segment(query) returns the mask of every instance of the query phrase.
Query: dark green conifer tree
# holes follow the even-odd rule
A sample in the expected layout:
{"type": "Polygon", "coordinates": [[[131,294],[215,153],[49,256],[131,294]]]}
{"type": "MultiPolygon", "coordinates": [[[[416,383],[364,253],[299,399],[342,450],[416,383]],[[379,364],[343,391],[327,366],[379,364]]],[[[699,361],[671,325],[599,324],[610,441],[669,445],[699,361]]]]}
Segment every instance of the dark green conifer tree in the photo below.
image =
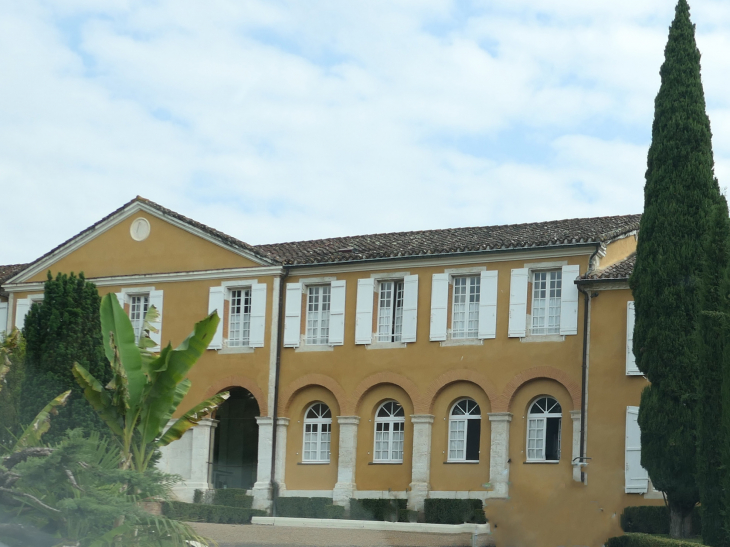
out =
{"type": "Polygon", "coordinates": [[[697,476],[702,514],[702,530],[703,544],[714,547],[724,547],[730,545],[724,529],[724,502],[723,483],[726,472],[723,466],[722,396],[723,366],[726,349],[727,315],[729,302],[728,285],[728,270],[730,262],[730,224],[726,200],[722,195],[710,218],[709,236],[706,243],[706,253],[702,278],[702,288],[701,311],[698,322],[698,350],[697,447],[697,476]]]}
{"type": "Polygon", "coordinates": [[[72,394],[67,403],[51,422],[51,428],[44,437],[44,442],[57,442],[68,429],[81,428],[106,432],[103,424],[86,400],[72,373],[73,364],[77,362],[86,368],[103,383],[109,382],[111,372],[105,359],[100,323],[100,299],[95,285],[86,281],[83,275],[59,274],[54,280],[49,271],[44,290],[44,299],[42,303],[33,305],[26,318],[23,331],[26,341],[25,377],[21,395],[23,423],[29,423],[44,406],[55,397],[71,388],[72,394]]]}
{"type": "Polygon", "coordinates": [[[639,419],[641,429],[642,462],[656,488],[666,493],[671,515],[670,533],[676,537],[690,532],[691,513],[699,498],[695,477],[696,465],[696,411],[697,341],[695,331],[700,309],[700,278],[710,211],[719,198],[719,190],[714,172],[710,125],[705,109],[704,94],[700,76],[700,54],[696,46],[694,29],[686,0],[679,0],[665,50],[665,60],[660,70],[661,86],[655,101],[655,113],[646,176],[644,213],[641,220],[636,265],[631,280],[636,312],[634,347],[637,365],[652,383],[642,394],[639,419]]]}

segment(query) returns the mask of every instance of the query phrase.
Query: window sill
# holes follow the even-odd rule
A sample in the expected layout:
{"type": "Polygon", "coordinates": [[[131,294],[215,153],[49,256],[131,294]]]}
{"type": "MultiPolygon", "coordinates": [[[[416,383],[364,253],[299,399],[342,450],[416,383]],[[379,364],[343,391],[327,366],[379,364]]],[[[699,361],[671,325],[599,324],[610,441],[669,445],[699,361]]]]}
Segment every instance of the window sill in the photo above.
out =
{"type": "Polygon", "coordinates": [[[528,334],[527,336],[520,338],[520,341],[525,343],[540,342],[563,342],[565,339],[565,335],[559,335],[555,334],[547,335],[536,335],[528,334]]]}
{"type": "Polygon", "coordinates": [[[395,349],[399,349],[404,348],[408,345],[403,342],[372,342],[374,343],[364,345],[367,350],[395,349]]]}
{"type": "Polygon", "coordinates": [[[297,465],[328,465],[332,462],[328,461],[311,461],[303,462],[297,462],[297,465]]]}
{"type": "Polygon", "coordinates": [[[295,348],[295,352],[316,352],[333,351],[334,346],[330,345],[315,345],[301,344],[299,347],[295,348]]]}
{"type": "Polygon", "coordinates": [[[441,347],[463,346],[478,345],[483,345],[483,340],[475,338],[462,338],[456,339],[450,338],[445,341],[440,342],[441,347]]]}
{"type": "Polygon", "coordinates": [[[447,460],[442,463],[450,465],[457,464],[477,464],[481,463],[477,460],[452,461],[447,460]]]}
{"type": "Polygon", "coordinates": [[[382,461],[384,462],[376,461],[378,462],[372,461],[374,462],[369,462],[368,465],[402,465],[403,463],[402,461],[398,462],[394,462],[382,461]]]}
{"type": "Polygon", "coordinates": [[[561,462],[558,460],[530,460],[522,462],[525,464],[557,464],[561,462]]]}
{"type": "Polygon", "coordinates": [[[253,353],[255,348],[248,346],[242,346],[240,347],[225,347],[219,351],[218,349],[218,354],[236,354],[253,353]]]}

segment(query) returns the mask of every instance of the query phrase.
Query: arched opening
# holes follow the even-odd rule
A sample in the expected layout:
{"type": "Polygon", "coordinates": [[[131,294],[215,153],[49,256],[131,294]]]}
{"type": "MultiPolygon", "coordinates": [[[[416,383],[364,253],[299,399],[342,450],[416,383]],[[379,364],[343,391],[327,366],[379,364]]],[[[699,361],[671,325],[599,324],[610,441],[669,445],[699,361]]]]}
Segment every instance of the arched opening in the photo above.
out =
{"type": "Polygon", "coordinates": [[[257,475],[258,451],[258,425],[255,418],[260,415],[258,403],[252,394],[244,388],[236,387],[229,389],[230,398],[220,406],[216,413],[217,426],[214,435],[214,440],[212,481],[215,488],[235,488],[250,489],[256,481],[257,475]]]}

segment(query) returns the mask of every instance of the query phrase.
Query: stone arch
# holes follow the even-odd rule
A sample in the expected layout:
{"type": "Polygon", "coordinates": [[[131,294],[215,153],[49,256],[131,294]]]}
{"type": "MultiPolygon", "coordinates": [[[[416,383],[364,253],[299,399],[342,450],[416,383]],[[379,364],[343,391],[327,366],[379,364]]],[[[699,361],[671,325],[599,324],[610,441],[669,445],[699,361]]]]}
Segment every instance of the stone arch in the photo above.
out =
{"type": "Polygon", "coordinates": [[[259,405],[260,416],[268,416],[268,408],[267,399],[264,393],[253,379],[243,376],[229,376],[217,380],[209,386],[204,395],[204,400],[230,387],[242,387],[249,391],[254,397],[259,405]]]}
{"type": "Polygon", "coordinates": [[[492,407],[495,405],[499,397],[499,393],[491,382],[487,377],[475,371],[466,369],[460,369],[456,370],[451,370],[443,374],[431,383],[421,400],[419,405],[415,412],[419,414],[432,414],[435,401],[439,393],[450,384],[461,381],[473,383],[481,388],[487,396],[492,407]]]}
{"type": "Polygon", "coordinates": [[[548,366],[542,366],[528,369],[516,375],[505,387],[502,393],[492,408],[492,412],[509,412],[514,395],[521,386],[530,381],[536,379],[550,379],[559,383],[567,390],[571,397],[574,410],[580,408],[582,403],[581,389],[580,384],[574,381],[569,374],[562,370],[548,366]]]}
{"type": "Polygon", "coordinates": [[[384,371],[373,375],[366,378],[357,386],[349,403],[347,409],[349,415],[355,415],[358,407],[365,393],[375,386],[382,384],[393,384],[403,389],[411,400],[415,412],[421,407],[419,390],[413,381],[401,375],[393,373],[388,371],[384,371]]]}
{"type": "Polygon", "coordinates": [[[322,374],[308,374],[297,379],[289,384],[285,390],[279,396],[279,413],[282,417],[288,415],[292,401],[297,392],[309,386],[320,386],[330,391],[337,401],[341,414],[346,415],[344,409],[348,407],[348,402],[344,391],[340,384],[330,377],[322,374]]]}

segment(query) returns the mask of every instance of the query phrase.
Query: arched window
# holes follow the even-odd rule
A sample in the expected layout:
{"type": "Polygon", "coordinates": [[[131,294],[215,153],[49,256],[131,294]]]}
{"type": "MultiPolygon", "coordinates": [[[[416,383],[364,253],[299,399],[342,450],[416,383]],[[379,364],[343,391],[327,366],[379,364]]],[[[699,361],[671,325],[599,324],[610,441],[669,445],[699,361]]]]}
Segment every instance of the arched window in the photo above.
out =
{"type": "Polygon", "coordinates": [[[527,461],[560,461],[560,445],[562,410],[560,405],[553,397],[543,396],[535,400],[530,407],[528,414],[527,449],[527,461]]]}
{"type": "Polygon", "coordinates": [[[448,461],[479,461],[481,422],[480,406],[472,399],[466,398],[456,402],[451,409],[449,421],[449,450],[448,461]]]}
{"type": "Polygon", "coordinates": [[[305,413],[304,424],[303,455],[302,460],[305,462],[330,462],[330,450],[331,428],[332,421],[331,412],[328,406],[323,403],[313,403],[305,413]]]}
{"type": "Polygon", "coordinates": [[[404,426],[405,422],[404,411],[401,405],[395,401],[387,401],[380,406],[376,412],[375,425],[375,435],[374,462],[391,463],[402,463],[403,459],[404,433],[404,426]]]}

